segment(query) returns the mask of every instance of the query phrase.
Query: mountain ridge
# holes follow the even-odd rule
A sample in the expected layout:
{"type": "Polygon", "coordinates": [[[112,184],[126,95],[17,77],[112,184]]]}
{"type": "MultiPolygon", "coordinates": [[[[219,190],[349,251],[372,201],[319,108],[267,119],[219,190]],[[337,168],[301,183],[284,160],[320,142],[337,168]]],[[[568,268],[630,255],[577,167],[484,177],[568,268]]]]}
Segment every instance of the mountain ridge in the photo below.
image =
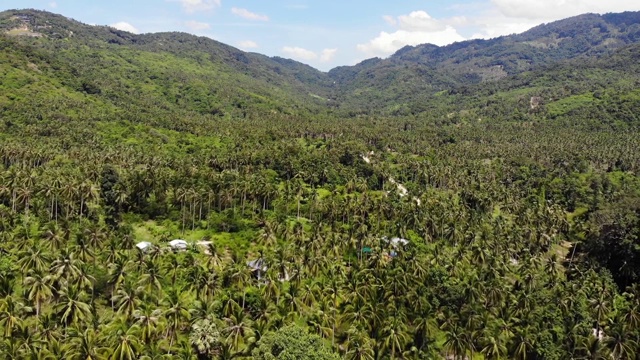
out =
{"type": "MultiPolygon", "coordinates": [[[[150,33],[137,35],[105,26],[90,26],[64,16],[37,10],[9,10],[0,13],[0,32],[11,42],[34,48],[51,62],[65,63],[75,69],[70,70],[80,81],[71,88],[97,92],[103,87],[117,93],[113,85],[122,81],[112,74],[101,72],[100,67],[118,66],[131,68],[140,81],[151,82],[155,88],[149,98],[156,98],[155,103],[168,101],[203,114],[245,116],[250,113],[296,115],[309,112],[317,114],[337,111],[352,116],[367,114],[399,115],[426,111],[442,99],[437,96],[443,91],[465,93],[457,89],[478,84],[487,84],[543,69],[563,61],[579,61],[612,55],[620,48],[640,41],[640,12],[585,14],[537,26],[523,33],[488,39],[474,39],[443,46],[428,44],[403,47],[387,58],[369,58],[353,66],[342,66],[323,72],[296,60],[244,51],[212,39],[179,32],[150,33]],[[161,71],[158,63],[166,60],[174,64],[161,71]],[[184,74],[184,68],[190,68],[190,74],[184,74]],[[95,60],[106,61],[98,66],[95,60]],[[118,58],[106,60],[112,55],[118,58]]],[[[139,82],[130,86],[139,87],[139,82]]]]}

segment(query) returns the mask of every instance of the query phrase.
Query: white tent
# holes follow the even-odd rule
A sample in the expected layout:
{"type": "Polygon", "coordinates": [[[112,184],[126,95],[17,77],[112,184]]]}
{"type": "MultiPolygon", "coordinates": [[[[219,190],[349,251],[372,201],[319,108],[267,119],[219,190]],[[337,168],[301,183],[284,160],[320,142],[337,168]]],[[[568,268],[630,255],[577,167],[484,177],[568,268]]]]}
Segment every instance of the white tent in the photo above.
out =
{"type": "Polygon", "coordinates": [[[187,241],[180,239],[177,239],[170,241],[169,244],[170,247],[175,250],[186,250],[188,246],[188,245],[187,241]]]}
{"type": "Polygon", "coordinates": [[[149,242],[143,241],[145,242],[141,242],[137,244],[136,243],[136,247],[142,251],[145,251],[149,249],[153,244],[149,242]]]}
{"type": "Polygon", "coordinates": [[[409,242],[409,240],[397,237],[395,237],[391,239],[391,243],[395,246],[401,245],[402,246],[406,246],[409,242]]]}

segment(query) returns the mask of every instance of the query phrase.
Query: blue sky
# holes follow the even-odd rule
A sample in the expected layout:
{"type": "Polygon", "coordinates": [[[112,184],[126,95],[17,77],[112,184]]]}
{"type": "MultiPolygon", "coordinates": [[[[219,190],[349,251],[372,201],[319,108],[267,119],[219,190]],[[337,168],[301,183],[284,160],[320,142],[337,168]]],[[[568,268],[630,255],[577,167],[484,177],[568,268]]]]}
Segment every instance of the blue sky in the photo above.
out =
{"type": "Polygon", "coordinates": [[[20,8],[35,8],[62,14],[88,24],[107,25],[138,33],[169,31],[181,31],[208,37],[248,51],[296,59],[325,71],[340,65],[351,65],[370,57],[386,57],[403,46],[430,43],[441,45],[473,38],[488,38],[521,32],[539,24],[588,12],[602,13],[640,10],[640,2],[625,0],[463,0],[454,1],[428,0],[324,0],[109,0],[0,0],[0,10],[20,8]]]}

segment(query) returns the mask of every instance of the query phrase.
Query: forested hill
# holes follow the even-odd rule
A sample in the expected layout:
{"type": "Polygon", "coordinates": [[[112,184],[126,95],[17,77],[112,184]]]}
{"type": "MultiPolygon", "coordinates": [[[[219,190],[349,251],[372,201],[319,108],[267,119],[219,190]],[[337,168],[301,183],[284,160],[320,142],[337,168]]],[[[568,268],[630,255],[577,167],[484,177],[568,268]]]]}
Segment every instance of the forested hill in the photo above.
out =
{"type": "MultiPolygon", "coordinates": [[[[553,74],[566,61],[585,76],[584,66],[602,68],[607,62],[594,63],[595,59],[614,56],[618,50],[640,40],[640,12],[601,15],[587,14],[536,27],[524,33],[487,40],[471,40],[440,47],[428,44],[403,48],[387,59],[369,59],[355,66],[339,67],[325,73],[293,60],[248,53],[208,38],[181,33],[163,33],[136,35],[104,26],[89,26],[59,15],[33,10],[13,10],[0,13],[0,37],[6,57],[11,59],[12,68],[5,69],[4,96],[0,96],[0,104],[16,104],[8,98],[49,96],[54,102],[72,98],[87,104],[86,98],[117,108],[135,106],[149,118],[162,111],[218,116],[291,116],[335,113],[354,116],[366,114],[399,115],[418,114],[438,107],[448,111],[470,110],[479,104],[465,97],[442,99],[442,92],[464,94],[466,89],[511,88],[528,89],[522,80],[542,71],[553,74]],[[39,91],[39,86],[49,86],[49,91],[39,91]],[[444,109],[442,103],[456,105],[444,109]]],[[[584,78],[565,78],[563,85],[580,88],[585,86],[584,78]]],[[[551,87],[559,84],[555,76],[545,76],[545,82],[528,92],[535,93],[540,86],[551,87]]],[[[622,66],[615,78],[628,71],[622,66]]]]}
{"type": "Polygon", "coordinates": [[[326,105],[328,79],[325,74],[308,66],[291,60],[273,59],[260,54],[248,53],[205,37],[198,37],[183,33],[161,33],[138,35],[103,26],[86,25],[59,15],[33,10],[0,12],[0,39],[5,59],[0,65],[5,76],[3,97],[0,103],[6,102],[8,96],[47,96],[56,100],[73,98],[87,104],[87,99],[117,107],[134,106],[144,111],[194,112],[214,116],[260,114],[301,115],[326,105]],[[38,91],[41,86],[48,86],[48,91],[38,91]]]}
{"type": "Polygon", "coordinates": [[[330,71],[328,75],[338,83],[338,88],[335,96],[344,103],[364,112],[371,111],[371,103],[377,109],[383,109],[387,113],[414,112],[417,104],[434,101],[434,93],[458,86],[490,82],[546,67],[568,59],[576,59],[576,67],[587,59],[611,54],[620,48],[640,41],[640,12],[624,12],[626,13],[600,15],[588,14],[538,26],[524,33],[487,40],[471,40],[440,47],[429,44],[403,48],[387,59],[370,59],[352,67],[340,67],[330,71]]]}

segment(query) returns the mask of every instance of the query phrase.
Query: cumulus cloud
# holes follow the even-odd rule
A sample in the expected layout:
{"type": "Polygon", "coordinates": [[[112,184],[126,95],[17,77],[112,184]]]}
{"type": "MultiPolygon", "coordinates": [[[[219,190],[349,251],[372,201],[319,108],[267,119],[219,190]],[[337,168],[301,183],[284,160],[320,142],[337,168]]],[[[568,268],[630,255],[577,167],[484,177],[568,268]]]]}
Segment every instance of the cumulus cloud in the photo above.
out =
{"type": "Polygon", "coordinates": [[[253,41],[249,40],[245,40],[238,43],[238,47],[245,50],[250,49],[258,48],[259,47],[257,43],[253,41]]]}
{"type": "Polygon", "coordinates": [[[269,17],[265,15],[254,13],[246,9],[233,7],[231,10],[233,14],[248,20],[261,21],[268,21],[269,17]]]}
{"type": "Polygon", "coordinates": [[[388,24],[397,27],[396,32],[388,32],[384,31],[380,32],[378,36],[366,43],[357,45],[357,49],[369,56],[387,56],[407,45],[415,46],[421,44],[429,43],[437,45],[444,45],[459,41],[466,39],[458,33],[454,26],[460,25],[467,22],[466,17],[459,17],[444,19],[436,19],[432,17],[425,11],[420,10],[404,15],[393,17],[388,15],[383,17],[384,21],[388,24]]]}
{"type": "Polygon", "coordinates": [[[221,6],[221,0],[167,0],[174,2],[179,2],[182,6],[185,12],[190,13],[205,11],[209,11],[221,6]]]}
{"type": "Polygon", "coordinates": [[[320,62],[329,62],[333,60],[338,50],[337,48],[332,48],[334,49],[324,49],[321,53],[319,57],[320,62]]]}
{"type": "Polygon", "coordinates": [[[311,61],[316,60],[322,63],[328,63],[332,61],[335,57],[338,51],[338,48],[326,48],[322,50],[319,54],[313,51],[304,48],[298,47],[292,47],[286,46],[281,49],[283,54],[297,60],[304,61],[311,61]]]}
{"type": "Polygon", "coordinates": [[[408,45],[412,46],[429,43],[441,46],[449,44],[457,41],[461,41],[465,40],[453,27],[447,26],[444,30],[435,32],[399,30],[392,33],[382,32],[375,38],[364,44],[358,44],[356,49],[370,56],[388,56],[401,48],[408,45]]]}
{"type": "Polygon", "coordinates": [[[296,59],[308,61],[312,60],[317,59],[318,55],[314,52],[300,47],[292,47],[286,46],[282,48],[282,52],[286,55],[296,59]]]}
{"type": "Polygon", "coordinates": [[[202,22],[192,20],[190,21],[185,21],[184,26],[193,31],[198,31],[207,30],[211,28],[210,24],[202,22]]]}
{"type": "Polygon", "coordinates": [[[132,25],[126,22],[119,22],[109,25],[109,26],[116,29],[136,34],[140,33],[138,29],[132,25]]]}
{"type": "Polygon", "coordinates": [[[491,0],[491,3],[503,14],[508,17],[535,20],[552,20],[564,18],[590,12],[595,13],[620,12],[631,9],[629,0],[609,0],[605,1],[601,0],[538,0],[534,1],[528,0],[491,0]]]}
{"type": "Polygon", "coordinates": [[[474,27],[477,31],[469,38],[476,38],[487,39],[507,35],[521,33],[530,29],[535,26],[541,23],[538,21],[508,18],[508,17],[497,15],[499,16],[490,16],[479,18],[474,21],[474,27]]]}
{"type": "Polygon", "coordinates": [[[443,22],[432,18],[429,14],[424,11],[415,11],[407,15],[403,15],[398,17],[398,24],[401,29],[409,31],[416,31],[435,32],[442,31],[446,29],[446,24],[443,22]]]}

